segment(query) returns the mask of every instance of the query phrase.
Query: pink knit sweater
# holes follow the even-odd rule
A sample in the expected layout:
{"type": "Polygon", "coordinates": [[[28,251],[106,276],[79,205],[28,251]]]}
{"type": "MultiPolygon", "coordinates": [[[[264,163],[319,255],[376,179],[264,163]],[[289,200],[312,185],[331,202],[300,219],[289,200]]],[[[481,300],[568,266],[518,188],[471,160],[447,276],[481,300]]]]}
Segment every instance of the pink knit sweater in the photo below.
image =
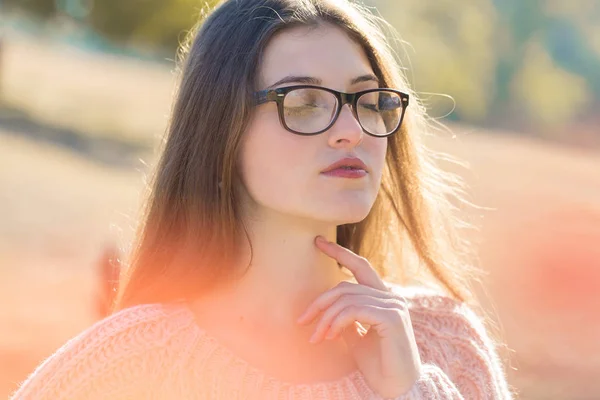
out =
{"type": "MultiPolygon", "coordinates": [[[[382,399],[368,385],[358,370],[336,380],[312,384],[293,384],[279,380],[262,372],[237,356],[196,324],[196,320],[191,310],[183,302],[171,304],[147,304],[126,309],[104,319],[69,341],[36,369],[13,395],[13,399],[57,400],[62,399],[201,399],[213,400],[258,399],[295,399],[318,400],[349,399],[382,399]]],[[[421,399],[443,400],[450,399],[510,399],[511,397],[498,357],[480,319],[466,306],[441,295],[418,291],[407,296],[413,328],[423,365],[421,377],[410,391],[398,400],[421,399]]]]}

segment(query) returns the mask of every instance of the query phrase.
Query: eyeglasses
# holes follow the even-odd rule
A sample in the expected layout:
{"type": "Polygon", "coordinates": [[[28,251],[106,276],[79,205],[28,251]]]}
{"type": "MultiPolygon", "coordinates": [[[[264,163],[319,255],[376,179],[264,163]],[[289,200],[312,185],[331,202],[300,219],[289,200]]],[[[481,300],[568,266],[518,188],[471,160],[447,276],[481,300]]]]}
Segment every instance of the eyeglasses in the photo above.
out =
{"type": "Polygon", "coordinates": [[[407,107],[409,103],[409,95],[394,89],[386,88],[371,89],[353,93],[346,93],[323,87],[310,85],[298,85],[254,92],[255,105],[260,105],[270,101],[276,101],[280,122],[285,129],[295,134],[304,135],[314,135],[322,133],[329,129],[336,121],[344,104],[350,104],[352,112],[364,132],[372,136],[381,137],[388,137],[397,131],[401,125],[407,107]]]}

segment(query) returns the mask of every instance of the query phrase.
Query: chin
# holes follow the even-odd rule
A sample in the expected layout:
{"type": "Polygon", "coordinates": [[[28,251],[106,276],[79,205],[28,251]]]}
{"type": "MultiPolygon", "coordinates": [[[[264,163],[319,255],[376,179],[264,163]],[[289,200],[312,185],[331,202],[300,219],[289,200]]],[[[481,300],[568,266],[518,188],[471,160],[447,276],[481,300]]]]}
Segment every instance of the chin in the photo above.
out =
{"type": "Polygon", "coordinates": [[[364,220],[368,215],[368,213],[366,213],[366,214],[358,216],[343,216],[339,219],[337,220],[336,225],[342,225],[358,223],[364,220]]]}
{"type": "Polygon", "coordinates": [[[372,204],[357,203],[349,201],[345,201],[338,204],[333,204],[329,207],[327,207],[325,213],[321,212],[320,219],[333,222],[337,225],[340,225],[360,222],[366,218],[371,210],[372,204]]]}

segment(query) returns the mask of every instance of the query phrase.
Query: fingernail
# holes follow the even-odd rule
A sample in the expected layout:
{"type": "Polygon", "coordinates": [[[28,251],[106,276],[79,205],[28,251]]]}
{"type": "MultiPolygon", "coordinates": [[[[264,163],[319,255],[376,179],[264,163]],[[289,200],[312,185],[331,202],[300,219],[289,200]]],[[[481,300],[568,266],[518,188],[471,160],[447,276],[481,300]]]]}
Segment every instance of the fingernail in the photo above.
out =
{"type": "Polygon", "coordinates": [[[328,241],[324,238],[321,236],[317,236],[316,240],[321,243],[326,244],[328,241]]]}
{"type": "Polygon", "coordinates": [[[314,344],[314,342],[315,344],[317,340],[316,339],[316,334],[317,333],[313,334],[311,338],[310,337],[309,342],[314,344]]]}

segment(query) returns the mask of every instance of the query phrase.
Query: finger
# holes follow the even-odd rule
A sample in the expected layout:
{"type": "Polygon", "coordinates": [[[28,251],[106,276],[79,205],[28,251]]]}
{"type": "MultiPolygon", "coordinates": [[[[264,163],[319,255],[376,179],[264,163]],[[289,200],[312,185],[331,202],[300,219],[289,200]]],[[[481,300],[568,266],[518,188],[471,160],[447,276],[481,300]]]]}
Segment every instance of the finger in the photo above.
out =
{"type": "Polygon", "coordinates": [[[322,340],[328,332],[330,324],[341,311],[349,306],[354,305],[358,306],[361,305],[370,304],[373,300],[371,297],[362,295],[344,295],[326,310],[325,311],[317,324],[313,335],[310,340],[311,343],[315,343],[322,340]]]}
{"type": "Polygon", "coordinates": [[[364,305],[349,305],[339,312],[331,322],[328,332],[327,338],[334,338],[340,335],[344,329],[352,325],[357,321],[361,323],[368,324],[380,334],[385,331],[397,328],[396,325],[400,326],[398,319],[397,321],[398,312],[387,305],[369,304],[364,305]]]}
{"type": "Polygon", "coordinates": [[[379,276],[376,271],[364,257],[359,256],[348,249],[341,246],[336,243],[330,242],[321,236],[317,236],[315,242],[317,246],[323,253],[336,260],[352,272],[358,283],[367,286],[381,290],[388,291],[388,288],[379,276]]]}
{"type": "Polygon", "coordinates": [[[342,296],[351,294],[360,295],[367,295],[387,299],[394,298],[393,293],[389,292],[383,292],[377,289],[362,285],[349,282],[343,281],[331,289],[318,296],[307,308],[303,314],[298,318],[297,322],[300,324],[306,324],[311,322],[322,312],[327,309],[342,296]]]}
{"type": "Polygon", "coordinates": [[[343,336],[344,339],[349,347],[353,347],[358,344],[361,339],[367,334],[368,330],[364,327],[357,321],[353,321],[355,322],[351,325],[343,328],[341,332],[336,335],[334,335],[333,340],[339,336],[343,336]]]}
{"type": "Polygon", "coordinates": [[[315,343],[328,336],[333,322],[341,312],[349,307],[353,307],[376,306],[382,308],[391,308],[396,307],[396,304],[387,300],[363,295],[347,295],[341,298],[328,309],[324,313],[322,317],[319,321],[315,329],[315,332],[311,338],[311,342],[315,343]]]}

